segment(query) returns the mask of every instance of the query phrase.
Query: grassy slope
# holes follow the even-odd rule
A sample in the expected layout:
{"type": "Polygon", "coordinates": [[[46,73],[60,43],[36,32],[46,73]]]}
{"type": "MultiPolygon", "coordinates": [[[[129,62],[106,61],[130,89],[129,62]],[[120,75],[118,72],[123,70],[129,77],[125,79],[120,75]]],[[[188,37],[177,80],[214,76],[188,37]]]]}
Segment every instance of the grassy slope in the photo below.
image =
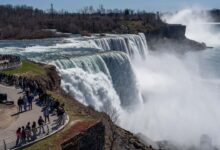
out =
{"type": "Polygon", "coordinates": [[[13,74],[23,74],[28,72],[32,72],[33,74],[40,75],[45,75],[45,71],[40,65],[33,62],[27,60],[23,60],[22,63],[23,64],[19,67],[14,69],[5,70],[0,72],[0,73],[13,74]]]}

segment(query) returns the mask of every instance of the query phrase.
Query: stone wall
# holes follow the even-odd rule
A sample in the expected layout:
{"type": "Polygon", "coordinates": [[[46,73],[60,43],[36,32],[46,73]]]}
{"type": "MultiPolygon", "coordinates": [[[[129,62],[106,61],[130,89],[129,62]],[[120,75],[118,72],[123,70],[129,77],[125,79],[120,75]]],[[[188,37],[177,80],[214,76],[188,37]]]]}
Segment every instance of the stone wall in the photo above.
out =
{"type": "Polygon", "coordinates": [[[102,122],[99,122],[97,123],[91,127],[87,129],[83,132],[80,133],[76,135],[70,139],[61,144],[62,150],[104,150],[105,138],[105,127],[102,122]]]}

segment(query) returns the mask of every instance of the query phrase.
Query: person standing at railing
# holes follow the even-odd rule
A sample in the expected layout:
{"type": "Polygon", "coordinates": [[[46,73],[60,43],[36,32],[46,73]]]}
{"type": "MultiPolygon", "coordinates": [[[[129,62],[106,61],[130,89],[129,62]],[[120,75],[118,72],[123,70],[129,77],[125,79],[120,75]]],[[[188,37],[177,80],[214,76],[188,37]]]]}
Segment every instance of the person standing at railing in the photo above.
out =
{"type": "Polygon", "coordinates": [[[16,140],[16,147],[20,145],[21,141],[21,137],[22,133],[21,132],[21,128],[19,127],[16,132],[17,139],[16,140]]]}
{"type": "Polygon", "coordinates": [[[21,139],[21,143],[24,144],[26,143],[26,133],[25,128],[26,127],[22,126],[21,139]]]}
{"type": "Polygon", "coordinates": [[[49,111],[49,107],[47,105],[43,110],[44,117],[45,119],[45,123],[48,121],[50,124],[49,111]]]}
{"type": "Polygon", "coordinates": [[[57,110],[58,121],[57,122],[58,126],[63,125],[65,121],[65,113],[64,104],[63,104],[59,106],[57,110]]]}
{"type": "Polygon", "coordinates": [[[43,133],[45,133],[44,127],[44,123],[45,123],[41,115],[38,120],[39,130],[39,134],[41,134],[43,130],[43,133]]]}
{"type": "Polygon", "coordinates": [[[31,139],[31,131],[30,122],[28,122],[26,126],[26,130],[25,128],[26,132],[26,137],[28,142],[31,141],[32,137],[31,139]]]}
{"type": "Polygon", "coordinates": [[[33,135],[32,133],[33,137],[32,135],[32,140],[35,140],[37,137],[37,131],[36,122],[34,121],[32,125],[32,131],[33,135]]]}

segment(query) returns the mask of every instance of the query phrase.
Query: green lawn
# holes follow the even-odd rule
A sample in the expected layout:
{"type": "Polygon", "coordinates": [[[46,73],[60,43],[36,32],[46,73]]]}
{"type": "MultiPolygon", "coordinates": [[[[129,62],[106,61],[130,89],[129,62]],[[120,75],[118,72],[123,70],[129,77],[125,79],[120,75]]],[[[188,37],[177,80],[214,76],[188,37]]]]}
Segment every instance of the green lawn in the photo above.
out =
{"type": "Polygon", "coordinates": [[[31,72],[38,75],[43,75],[45,74],[45,70],[42,68],[43,67],[33,62],[27,60],[23,60],[22,63],[22,65],[20,67],[13,69],[6,70],[2,71],[0,71],[1,73],[12,74],[22,74],[27,72],[31,72]]]}

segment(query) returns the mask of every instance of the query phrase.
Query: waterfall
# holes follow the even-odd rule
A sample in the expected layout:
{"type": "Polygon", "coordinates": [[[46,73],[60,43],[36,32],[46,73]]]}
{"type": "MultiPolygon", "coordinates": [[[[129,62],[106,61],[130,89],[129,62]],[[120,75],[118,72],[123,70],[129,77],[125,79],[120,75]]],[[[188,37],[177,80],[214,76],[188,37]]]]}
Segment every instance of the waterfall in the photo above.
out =
{"type": "MultiPolygon", "coordinates": [[[[117,96],[114,95],[115,100],[118,95],[120,99],[120,105],[123,107],[131,106],[140,102],[141,102],[141,97],[138,89],[136,84],[137,84],[135,76],[131,66],[130,60],[126,54],[122,52],[105,52],[103,53],[88,55],[64,59],[55,60],[53,63],[60,70],[63,82],[63,87],[68,91],[72,91],[77,88],[81,89],[84,86],[83,90],[78,90],[78,92],[71,93],[77,98],[75,99],[80,99],[85,104],[90,104],[92,105],[96,103],[91,103],[91,99],[95,95],[99,97],[100,93],[96,91],[96,88],[100,86],[103,88],[104,84],[108,87],[112,86],[113,88],[109,90],[115,90],[117,96]],[[90,88],[95,88],[90,90],[90,96],[88,96],[88,85],[85,84],[91,84],[94,83],[94,85],[90,85],[90,88]],[[99,84],[93,80],[101,80],[102,85],[97,85],[99,84]],[[78,82],[77,86],[81,87],[76,87],[75,83],[72,82],[76,81],[81,83],[80,85],[78,82]],[[77,96],[80,91],[82,92],[80,96],[77,96]],[[89,79],[85,78],[81,79],[87,76],[89,79]],[[74,85],[69,84],[71,83],[74,85]]],[[[102,110],[101,106],[97,105],[98,110],[102,110]]],[[[110,93],[115,93],[112,91],[110,93]]]]}
{"type": "Polygon", "coordinates": [[[60,73],[62,77],[61,85],[64,90],[71,95],[77,99],[78,101],[87,106],[91,106],[95,108],[97,110],[106,112],[107,108],[113,108],[117,110],[118,111],[122,111],[121,103],[120,99],[115,90],[113,86],[111,81],[104,73],[100,72],[95,74],[91,74],[87,72],[80,68],[69,68],[71,69],[61,70],[60,69],[60,73]]]}
{"type": "Polygon", "coordinates": [[[103,50],[110,50],[121,51],[125,52],[130,55],[128,56],[135,57],[141,57],[145,58],[147,54],[148,50],[148,48],[145,36],[143,33],[139,33],[138,35],[132,34],[126,35],[108,36],[107,37],[94,39],[95,45],[99,48],[103,50]]]}

